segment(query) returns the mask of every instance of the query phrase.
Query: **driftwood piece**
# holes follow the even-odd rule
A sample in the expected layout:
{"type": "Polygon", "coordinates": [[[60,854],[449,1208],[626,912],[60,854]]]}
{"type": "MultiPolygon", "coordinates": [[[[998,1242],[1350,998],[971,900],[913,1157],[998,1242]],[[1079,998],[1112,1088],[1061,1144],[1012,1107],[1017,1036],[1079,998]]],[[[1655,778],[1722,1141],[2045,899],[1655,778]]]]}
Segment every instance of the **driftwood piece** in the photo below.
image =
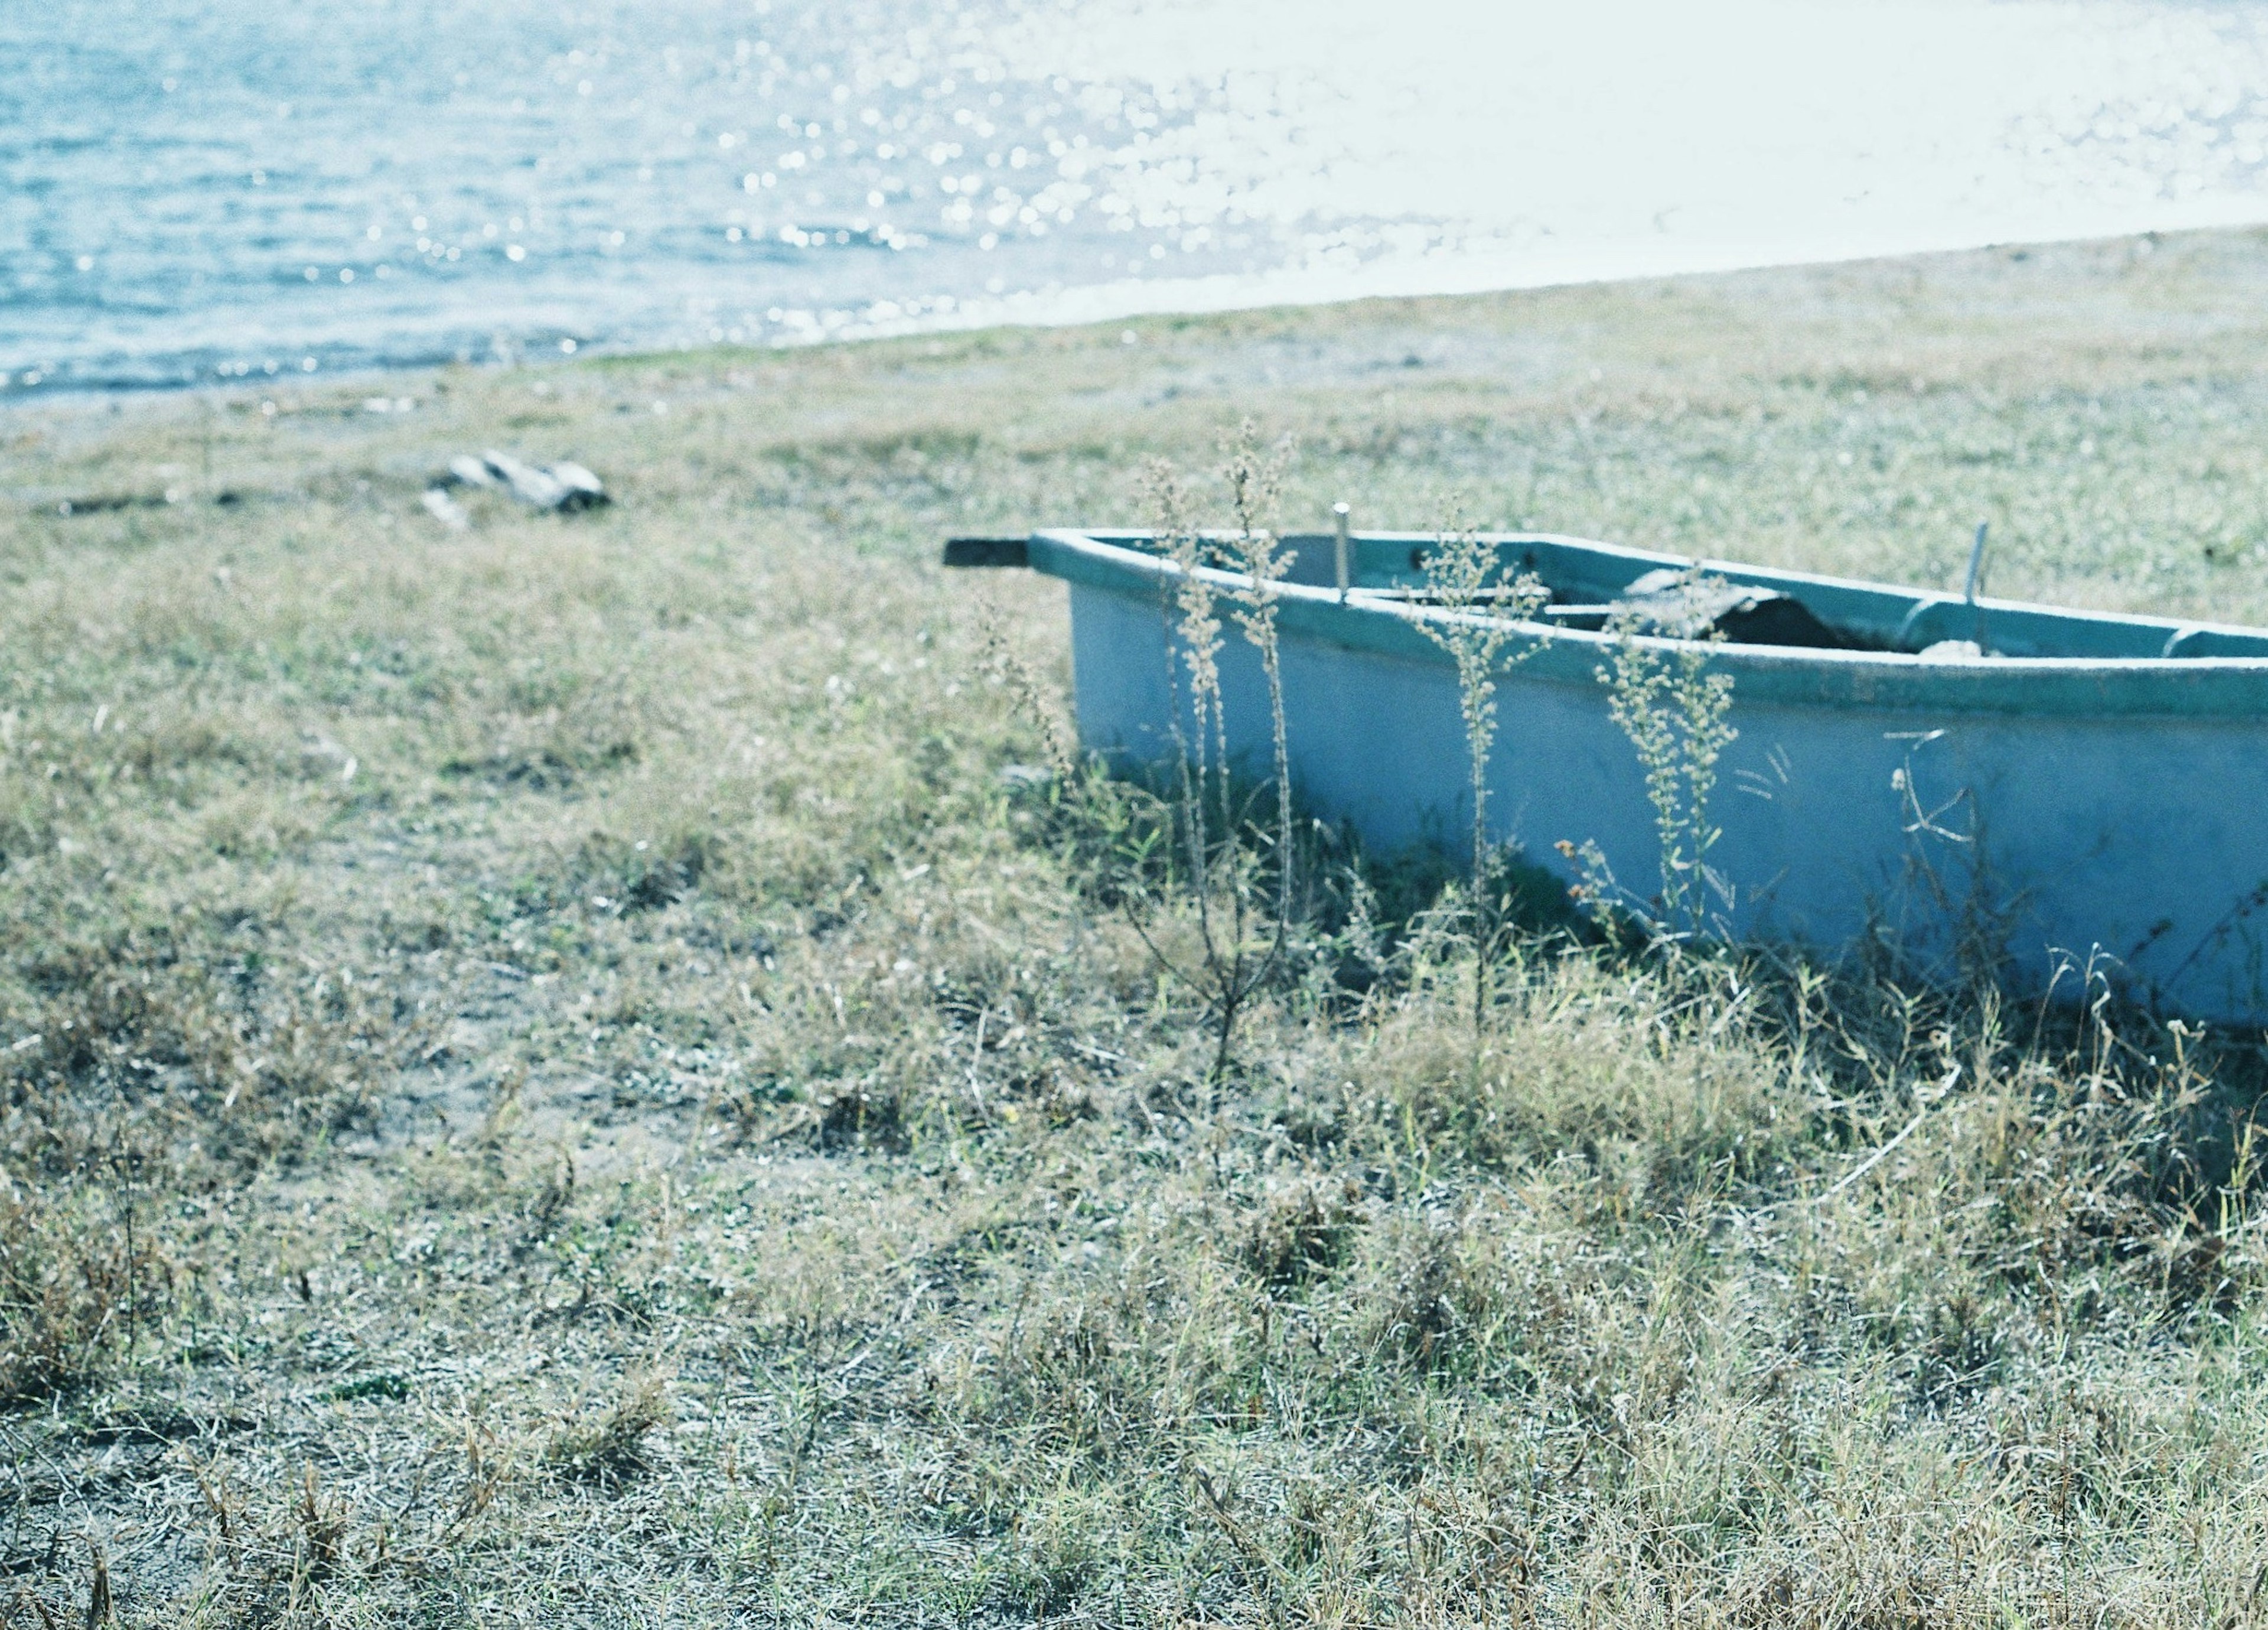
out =
{"type": "Polygon", "coordinates": [[[561,513],[602,506],[610,501],[601,480],[587,467],[569,460],[545,466],[530,463],[491,448],[480,455],[459,454],[449,459],[447,473],[434,490],[438,491],[452,486],[502,490],[531,507],[561,513]]]}

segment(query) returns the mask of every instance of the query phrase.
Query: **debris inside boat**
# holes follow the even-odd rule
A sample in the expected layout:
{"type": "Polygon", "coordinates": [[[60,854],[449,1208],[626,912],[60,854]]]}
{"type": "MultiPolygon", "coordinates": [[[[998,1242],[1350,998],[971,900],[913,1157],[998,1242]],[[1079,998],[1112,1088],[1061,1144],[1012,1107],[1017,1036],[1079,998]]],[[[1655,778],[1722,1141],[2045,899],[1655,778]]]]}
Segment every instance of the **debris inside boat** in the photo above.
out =
{"type": "Polygon", "coordinates": [[[1856,648],[1858,641],[1815,616],[1796,596],[1775,589],[1734,583],[1688,570],[1661,568],[1634,579],[1613,600],[1602,604],[1543,604],[1541,615],[1558,627],[1599,631],[1612,623],[1626,625],[1631,632],[1679,639],[1719,638],[1732,642],[1827,649],[1856,648]]]}

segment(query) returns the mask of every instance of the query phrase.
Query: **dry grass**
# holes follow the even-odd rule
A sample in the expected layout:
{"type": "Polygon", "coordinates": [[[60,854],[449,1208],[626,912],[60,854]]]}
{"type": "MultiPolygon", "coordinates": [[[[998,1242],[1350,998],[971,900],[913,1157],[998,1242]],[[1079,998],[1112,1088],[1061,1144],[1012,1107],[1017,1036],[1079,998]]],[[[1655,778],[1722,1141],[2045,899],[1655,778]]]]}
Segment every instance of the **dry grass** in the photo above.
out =
{"type": "MultiPolygon", "coordinates": [[[[944,533],[1132,514],[1145,455],[1197,462],[1243,411],[1300,439],[1287,511],[1425,521],[1454,487],[1480,518],[1942,583],[1989,516],[1997,592],[2268,619],[2268,347],[2255,321],[2259,240],[2236,235],[1523,296],[1120,326],[390,380],[415,413],[364,414],[357,388],[46,408],[0,423],[0,1425],[16,1474],[0,1536],[0,1617],[149,1626],[1101,1622],[1833,1626],[2247,1626],[2268,1621],[2255,1050],[2103,1014],[2042,1032],[2029,1014],[1734,959],[1636,962],[1536,937],[1495,971],[1484,1044],[1473,1039],[1470,964],[1422,933],[1382,963],[1326,902],[1292,977],[1245,1018],[1230,1079],[1098,870],[1092,807],[1020,771],[1049,755],[979,631],[980,592],[1023,662],[1061,682],[1061,591],[1026,579],[944,579],[929,562],[944,533]],[[588,461],[618,488],[612,511],[556,520],[482,507],[469,535],[433,526],[416,498],[446,452],[495,444],[588,461]],[[63,499],[164,491],[185,502],[56,513],[63,499]]],[[[1390,939],[1443,874],[1418,863],[1373,874],[1390,939]]]]}

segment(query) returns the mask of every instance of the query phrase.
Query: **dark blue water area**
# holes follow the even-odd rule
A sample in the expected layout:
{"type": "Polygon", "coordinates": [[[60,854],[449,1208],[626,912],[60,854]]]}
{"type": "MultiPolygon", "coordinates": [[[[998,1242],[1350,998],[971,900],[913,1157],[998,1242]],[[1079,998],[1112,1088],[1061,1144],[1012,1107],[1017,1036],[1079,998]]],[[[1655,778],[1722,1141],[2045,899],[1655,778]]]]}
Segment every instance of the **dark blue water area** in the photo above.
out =
{"type": "MultiPolygon", "coordinates": [[[[1130,214],[1093,208],[1094,188],[1065,183],[1064,158],[1125,134],[1126,103],[1007,70],[983,43],[1004,22],[888,0],[796,5],[658,3],[442,4],[427,0],[223,6],[188,0],[55,0],[0,7],[0,363],[11,390],[161,385],[576,349],[759,343],[920,322],[969,299],[1146,274],[1160,260],[1130,214]]],[[[1248,268],[1269,245],[1174,244],[1175,273],[1248,268]]]]}

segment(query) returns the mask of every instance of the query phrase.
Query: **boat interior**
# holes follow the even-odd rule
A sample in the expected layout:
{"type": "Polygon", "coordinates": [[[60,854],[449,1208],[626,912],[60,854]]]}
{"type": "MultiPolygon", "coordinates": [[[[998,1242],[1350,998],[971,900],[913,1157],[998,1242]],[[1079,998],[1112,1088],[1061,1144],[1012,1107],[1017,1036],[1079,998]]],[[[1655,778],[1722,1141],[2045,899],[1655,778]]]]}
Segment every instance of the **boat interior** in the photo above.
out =
{"type": "MultiPolygon", "coordinates": [[[[1694,560],[1550,535],[1491,535],[1508,578],[1532,577],[1545,599],[1526,598],[1528,618],[1549,625],[1596,630],[1613,623],[1671,638],[1719,638],[1733,643],[1868,651],[1954,660],[1981,657],[2111,660],[2268,659],[2268,631],[2161,618],[2079,611],[1817,576],[1716,559],[1694,560]]],[[[1347,537],[1347,588],[1353,598],[1435,603],[1425,561],[1438,542],[1430,535],[1353,533],[1347,537]]],[[[1323,588],[1338,586],[1338,538],[1333,534],[1287,535],[1289,581],[1323,588]]],[[[1149,552],[1156,544],[1148,533],[1094,533],[1085,535],[1149,552]]]]}

